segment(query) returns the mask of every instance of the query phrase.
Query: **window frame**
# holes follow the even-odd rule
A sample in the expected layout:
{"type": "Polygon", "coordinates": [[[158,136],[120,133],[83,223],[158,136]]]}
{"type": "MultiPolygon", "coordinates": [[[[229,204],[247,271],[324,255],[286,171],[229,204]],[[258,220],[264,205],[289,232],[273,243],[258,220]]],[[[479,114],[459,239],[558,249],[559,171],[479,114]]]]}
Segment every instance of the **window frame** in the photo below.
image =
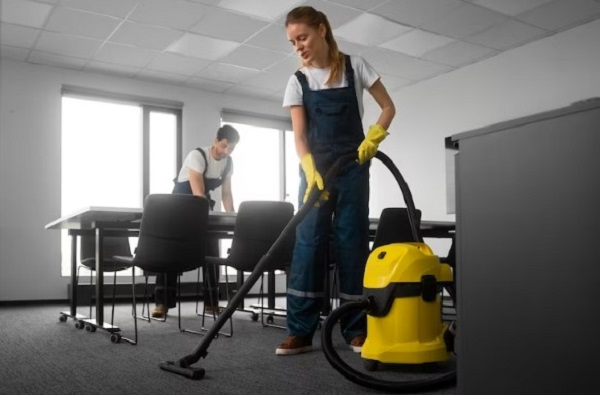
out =
{"type": "MultiPolygon", "coordinates": [[[[140,208],[143,207],[143,203],[148,195],[150,188],[150,113],[157,112],[171,114],[175,116],[176,123],[175,138],[175,147],[176,171],[180,170],[182,163],[182,133],[183,103],[145,97],[115,93],[92,89],[70,86],[63,86],[61,92],[61,113],[62,111],[63,98],[67,97],[98,102],[104,102],[139,106],[141,114],[141,166],[142,172],[140,204],[140,208]]],[[[68,259],[61,259],[61,277],[69,277],[71,268],[70,263],[70,249],[67,253],[68,259]],[[67,265],[64,261],[69,261],[67,265]]],[[[61,120],[61,142],[63,125],[61,120]]],[[[61,175],[61,190],[63,180],[61,175]]],[[[62,161],[62,151],[60,160],[62,161]]],[[[61,203],[63,198],[61,194],[61,203]]]]}

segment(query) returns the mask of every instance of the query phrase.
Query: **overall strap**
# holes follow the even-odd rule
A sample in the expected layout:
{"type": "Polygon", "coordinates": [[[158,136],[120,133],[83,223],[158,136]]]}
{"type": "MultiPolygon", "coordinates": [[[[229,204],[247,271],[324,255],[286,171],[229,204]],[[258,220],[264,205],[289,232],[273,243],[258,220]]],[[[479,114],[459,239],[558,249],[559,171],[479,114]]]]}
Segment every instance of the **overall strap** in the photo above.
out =
{"type": "MultiPolygon", "coordinates": [[[[231,157],[227,157],[227,162],[222,174],[221,173],[221,178],[230,172],[232,166],[232,162],[231,157]]],[[[199,148],[196,148],[201,154],[205,162],[205,169],[204,174],[208,169],[208,162],[206,154],[203,149],[199,148]]]]}
{"type": "Polygon", "coordinates": [[[353,68],[351,64],[351,60],[349,55],[344,55],[345,59],[345,74],[348,82],[348,86],[350,87],[354,87],[354,73],[353,68]]]}

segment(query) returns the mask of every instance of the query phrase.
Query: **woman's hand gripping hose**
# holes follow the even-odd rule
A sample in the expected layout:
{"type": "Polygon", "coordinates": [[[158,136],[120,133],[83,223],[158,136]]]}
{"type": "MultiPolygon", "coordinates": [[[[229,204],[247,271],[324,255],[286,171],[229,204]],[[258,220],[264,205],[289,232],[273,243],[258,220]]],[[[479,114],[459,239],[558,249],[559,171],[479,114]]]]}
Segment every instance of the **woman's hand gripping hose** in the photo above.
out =
{"type": "Polygon", "coordinates": [[[386,138],[389,133],[381,126],[377,124],[370,127],[365,138],[361,143],[358,148],[358,163],[362,165],[363,164],[371,159],[376,155],[378,148],[379,144],[386,138]]]}
{"type": "MultiPolygon", "coordinates": [[[[323,179],[321,175],[318,171],[315,164],[314,159],[311,153],[307,153],[302,157],[301,162],[301,166],[304,172],[306,177],[307,185],[306,191],[303,198],[303,203],[307,203],[306,202],[312,191],[315,186],[320,190],[324,190],[324,183],[323,179]]],[[[328,191],[324,191],[320,196],[319,200],[328,200],[329,196],[328,191]]],[[[315,204],[318,206],[318,202],[315,204]]]]}

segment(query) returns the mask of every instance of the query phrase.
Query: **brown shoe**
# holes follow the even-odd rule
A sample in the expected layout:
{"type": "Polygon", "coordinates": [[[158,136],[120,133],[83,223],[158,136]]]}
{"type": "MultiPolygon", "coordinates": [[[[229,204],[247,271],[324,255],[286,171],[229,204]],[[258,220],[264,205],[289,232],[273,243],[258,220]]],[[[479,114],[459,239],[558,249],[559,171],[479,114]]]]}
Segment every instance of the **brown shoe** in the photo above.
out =
{"type": "Polygon", "coordinates": [[[204,310],[205,314],[208,314],[213,315],[213,314],[217,315],[221,314],[224,310],[226,308],[216,305],[205,305],[204,310]]]}
{"type": "Polygon", "coordinates": [[[350,341],[349,345],[352,350],[356,353],[361,353],[362,349],[362,347],[364,344],[366,339],[365,336],[356,336],[350,341]]]}
{"type": "Polygon", "coordinates": [[[156,305],[151,315],[154,318],[164,318],[166,315],[168,311],[168,307],[167,309],[164,305],[163,305],[160,304],[156,305]]]}
{"type": "Polygon", "coordinates": [[[312,337],[302,337],[289,335],[282,344],[279,345],[276,350],[276,355],[295,355],[308,352],[312,350],[312,337]]]}

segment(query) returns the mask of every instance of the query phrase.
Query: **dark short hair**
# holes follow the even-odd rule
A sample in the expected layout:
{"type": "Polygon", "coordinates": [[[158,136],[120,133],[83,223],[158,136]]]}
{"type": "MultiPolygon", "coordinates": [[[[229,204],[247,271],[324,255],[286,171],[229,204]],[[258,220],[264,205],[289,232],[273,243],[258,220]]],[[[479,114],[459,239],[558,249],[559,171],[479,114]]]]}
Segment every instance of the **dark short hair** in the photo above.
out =
{"type": "Polygon", "coordinates": [[[238,131],[232,126],[228,124],[225,124],[218,130],[217,135],[217,140],[220,141],[224,139],[227,139],[229,143],[234,144],[236,144],[240,139],[240,137],[238,131]]]}

